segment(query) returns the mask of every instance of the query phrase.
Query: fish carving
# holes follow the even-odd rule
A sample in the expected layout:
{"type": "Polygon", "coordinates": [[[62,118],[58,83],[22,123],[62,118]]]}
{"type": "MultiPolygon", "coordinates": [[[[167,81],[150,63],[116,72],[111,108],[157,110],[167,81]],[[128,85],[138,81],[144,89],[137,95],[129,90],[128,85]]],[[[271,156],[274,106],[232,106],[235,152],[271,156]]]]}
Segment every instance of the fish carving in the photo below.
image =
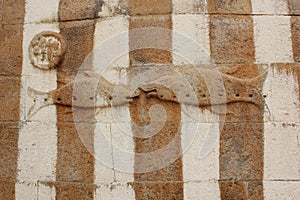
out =
{"type": "MultiPolygon", "coordinates": [[[[53,104],[67,106],[72,106],[75,108],[102,108],[114,106],[121,106],[131,102],[133,98],[137,98],[143,90],[148,97],[155,98],[165,101],[170,101],[183,104],[201,107],[213,106],[215,108],[211,111],[221,114],[225,114],[223,109],[217,110],[218,106],[236,102],[246,102],[254,104],[258,106],[262,106],[262,91],[261,86],[267,74],[266,70],[262,70],[258,76],[250,79],[243,79],[235,77],[232,74],[235,68],[223,70],[212,68],[199,68],[183,66],[179,67],[173,66],[152,66],[145,69],[151,71],[147,75],[145,82],[138,85],[130,87],[122,84],[112,84],[101,76],[98,76],[92,73],[86,72],[86,76],[77,79],[55,90],[48,92],[43,92],[28,88],[28,94],[32,99],[33,104],[30,108],[28,114],[28,119],[42,108],[53,104]]],[[[135,71],[129,72],[129,76],[133,76],[140,73],[135,71]]],[[[139,68],[143,71],[145,68],[139,68]]]]}
{"type": "Polygon", "coordinates": [[[51,105],[59,105],[77,108],[84,108],[88,109],[93,108],[102,108],[114,106],[121,106],[131,102],[133,97],[137,97],[139,95],[138,91],[134,91],[125,85],[121,84],[113,84],[106,80],[104,77],[89,73],[86,73],[87,76],[78,78],[55,90],[47,92],[38,91],[32,88],[28,87],[28,94],[32,100],[32,105],[29,110],[27,117],[30,118],[35,114],[42,108],[51,105]]]}
{"type": "Polygon", "coordinates": [[[170,101],[182,104],[197,106],[202,107],[224,105],[236,102],[246,102],[254,104],[258,106],[262,106],[262,91],[261,86],[266,76],[267,72],[266,70],[262,69],[260,73],[257,77],[247,79],[242,79],[231,75],[232,71],[228,70],[222,70],[215,68],[208,68],[182,67],[168,66],[160,71],[155,71],[158,75],[156,80],[153,80],[139,86],[139,89],[147,93],[147,97],[158,98],[165,101],[170,101]],[[164,75],[166,71],[169,71],[169,75],[164,75]],[[163,74],[162,77],[158,74],[163,74]]]}

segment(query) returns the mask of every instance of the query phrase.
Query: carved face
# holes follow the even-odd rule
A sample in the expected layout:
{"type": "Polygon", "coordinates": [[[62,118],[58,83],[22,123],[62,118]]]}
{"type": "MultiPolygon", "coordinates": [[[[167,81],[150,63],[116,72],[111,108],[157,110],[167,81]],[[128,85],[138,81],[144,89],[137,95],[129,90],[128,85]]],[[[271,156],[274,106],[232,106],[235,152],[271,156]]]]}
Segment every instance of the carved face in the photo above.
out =
{"type": "Polygon", "coordinates": [[[42,32],[35,36],[31,42],[29,49],[30,58],[33,65],[41,69],[45,69],[45,70],[49,69],[54,68],[59,64],[63,57],[65,53],[66,46],[65,43],[62,38],[58,33],[52,32],[42,32]]]}

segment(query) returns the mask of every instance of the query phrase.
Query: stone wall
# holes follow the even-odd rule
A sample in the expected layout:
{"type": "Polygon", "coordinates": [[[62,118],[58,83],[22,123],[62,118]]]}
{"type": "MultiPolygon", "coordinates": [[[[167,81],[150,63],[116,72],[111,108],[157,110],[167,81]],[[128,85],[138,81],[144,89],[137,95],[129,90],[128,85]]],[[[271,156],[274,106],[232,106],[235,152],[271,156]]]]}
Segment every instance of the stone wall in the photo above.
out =
{"type": "Polygon", "coordinates": [[[292,0],[92,0],[0,0],[0,106],[0,200],[16,200],[115,199],[196,199],[250,199],[298,199],[300,195],[300,63],[300,0],[292,0]]]}

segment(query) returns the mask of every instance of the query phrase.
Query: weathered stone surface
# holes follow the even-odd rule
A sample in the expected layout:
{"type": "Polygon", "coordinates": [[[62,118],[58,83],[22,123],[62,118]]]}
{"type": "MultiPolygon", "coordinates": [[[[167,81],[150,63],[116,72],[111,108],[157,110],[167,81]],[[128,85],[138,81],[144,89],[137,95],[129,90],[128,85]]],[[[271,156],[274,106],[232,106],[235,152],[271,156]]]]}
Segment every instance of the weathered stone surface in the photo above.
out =
{"type": "Polygon", "coordinates": [[[13,182],[0,181],[0,196],[2,199],[9,200],[15,200],[15,183],[13,182]]]}
{"type": "MultiPolygon", "coordinates": [[[[35,181],[24,181],[20,182],[17,182],[15,185],[15,199],[38,199],[38,189],[37,182],[35,181]]],[[[49,195],[50,197],[50,194],[49,195]]]]}
{"type": "Polygon", "coordinates": [[[248,104],[243,102],[238,102],[236,103],[227,105],[226,108],[227,112],[226,116],[226,120],[227,122],[244,123],[258,123],[263,121],[262,108],[252,104],[248,104]]]}
{"type": "Polygon", "coordinates": [[[289,13],[288,2],[287,0],[275,0],[277,1],[271,0],[251,0],[252,4],[252,13],[255,14],[287,14],[289,13]]]}
{"type": "MultiPolygon", "coordinates": [[[[68,47],[65,57],[62,63],[58,67],[57,79],[58,81],[58,88],[62,87],[71,82],[75,80],[77,70],[83,69],[81,67],[83,62],[92,51],[93,45],[94,30],[95,26],[94,21],[88,20],[83,21],[73,22],[65,22],[60,23],[60,33],[63,37],[67,43],[68,47]]],[[[94,116],[94,109],[81,109],[75,110],[71,107],[65,106],[57,106],[57,120],[60,122],[74,122],[73,114],[77,113],[76,114],[78,119],[84,119],[85,122],[89,121],[90,122],[94,121],[93,114],[94,116]]],[[[68,95],[69,94],[74,91],[69,91],[68,95]]],[[[90,64],[89,67],[93,67],[90,64]]]]}
{"type": "Polygon", "coordinates": [[[184,0],[186,1],[178,0],[172,0],[173,8],[173,13],[178,14],[186,14],[188,13],[193,14],[200,13],[202,14],[206,12],[206,1],[204,0],[184,0]]]}
{"type": "MultiPolygon", "coordinates": [[[[159,103],[165,110],[167,115],[166,119],[166,123],[173,124],[177,123],[175,122],[180,122],[180,108],[179,104],[167,102],[168,101],[160,101],[156,98],[147,98],[145,103],[142,108],[136,109],[132,109],[131,112],[131,117],[133,122],[137,123],[142,126],[145,125],[150,122],[150,115],[149,110],[152,106],[150,105],[155,105],[155,103],[159,103]]],[[[136,101],[131,102],[131,108],[136,107],[140,104],[136,101]]],[[[160,123],[157,120],[156,123],[160,123]]]]}
{"type": "Polygon", "coordinates": [[[220,13],[240,14],[251,14],[252,12],[251,4],[251,0],[209,0],[207,2],[208,12],[211,13],[220,13]]]}
{"type": "MultiPolygon", "coordinates": [[[[232,180],[237,181],[263,180],[264,154],[264,147],[263,138],[264,140],[263,108],[264,102],[262,93],[258,98],[260,103],[256,105],[243,102],[239,102],[227,105],[226,110],[225,123],[220,124],[220,150],[219,161],[220,181],[220,190],[222,199],[247,199],[248,197],[246,182],[232,182],[232,180]],[[231,182],[224,182],[222,181],[230,181],[231,182]]],[[[242,78],[248,78],[257,76],[263,69],[263,65],[244,65],[244,67],[239,68],[240,70],[233,71],[231,75],[242,78]]],[[[255,88],[262,90],[263,84],[263,80],[261,80],[255,88]]],[[[256,196],[260,197],[264,195],[262,190],[257,190],[256,196]]]]}
{"type": "Polygon", "coordinates": [[[95,200],[108,199],[121,199],[119,198],[126,199],[136,199],[134,190],[131,184],[129,183],[119,182],[113,181],[115,182],[108,184],[106,183],[98,184],[95,193],[95,200]]]}
{"type": "Polygon", "coordinates": [[[263,176],[263,124],[256,123],[254,124],[246,123],[248,124],[240,123],[226,123],[221,131],[220,140],[220,179],[223,180],[233,179],[236,180],[262,180],[263,176]]]}
{"type": "Polygon", "coordinates": [[[21,86],[20,82],[20,77],[12,77],[0,76],[0,100],[1,104],[0,121],[19,121],[20,109],[20,90],[21,86]]]}
{"type": "Polygon", "coordinates": [[[188,181],[184,183],[184,199],[205,199],[209,200],[214,199],[219,200],[220,198],[220,194],[219,183],[216,181],[211,181],[207,182],[203,181],[188,181]]]}
{"type": "Polygon", "coordinates": [[[230,181],[226,182],[225,181],[221,181],[220,183],[219,181],[221,193],[221,199],[241,200],[247,200],[246,190],[247,190],[245,182],[234,182],[230,181]]]}
{"type": "Polygon", "coordinates": [[[16,179],[17,171],[18,146],[18,140],[19,126],[17,122],[15,123],[10,122],[8,123],[0,123],[0,144],[1,148],[0,153],[0,176],[2,181],[11,181],[16,179]]]}
{"type": "Polygon", "coordinates": [[[152,182],[154,183],[148,182],[135,182],[134,181],[133,186],[135,188],[136,194],[135,192],[136,199],[146,200],[151,199],[161,199],[170,200],[174,199],[179,200],[183,200],[183,192],[182,187],[183,189],[183,184],[182,182],[176,183],[170,183],[158,182],[160,183],[152,182]]]}
{"type": "Polygon", "coordinates": [[[128,0],[101,0],[103,1],[98,1],[100,2],[99,4],[101,8],[100,9],[98,13],[98,17],[107,17],[119,15],[128,15],[129,11],[129,4],[128,0]]]}
{"type": "Polygon", "coordinates": [[[261,182],[248,182],[247,185],[247,192],[248,196],[247,199],[250,200],[263,200],[264,198],[263,193],[264,195],[263,190],[263,183],[261,182]]]}
{"type": "Polygon", "coordinates": [[[300,180],[299,167],[299,159],[300,155],[299,146],[299,139],[298,140],[295,138],[299,138],[300,129],[300,123],[285,122],[287,123],[278,122],[276,123],[272,123],[265,123],[264,128],[264,146],[265,150],[264,152],[265,156],[264,161],[264,180],[268,181],[275,180],[300,180]]]}
{"type": "Polygon", "coordinates": [[[289,16],[253,16],[254,27],[255,49],[255,53],[256,63],[289,63],[293,62],[293,53],[291,37],[291,25],[289,16]]]}
{"type": "MultiPolygon", "coordinates": [[[[300,17],[298,16],[292,16],[291,19],[291,27],[292,39],[293,51],[294,59],[296,62],[300,62],[300,17]]],[[[300,6],[300,3],[299,4],[300,6]]]]}
{"type": "MultiPolygon", "coordinates": [[[[93,195],[95,188],[96,187],[92,184],[75,183],[69,182],[71,183],[54,183],[54,185],[56,189],[56,199],[63,199],[61,200],[68,199],[79,199],[92,200],[94,199],[94,195],[93,195]]],[[[49,184],[52,185],[52,184],[53,183],[49,184]]]]}
{"type": "Polygon", "coordinates": [[[136,154],[135,163],[135,169],[139,172],[154,169],[151,167],[156,166],[166,168],[161,170],[158,172],[152,172],[144,174],[136,174],[135,180],[177,180],[175,181],[181,180],[182,176],[181,158],[181,148],[179,123],[180,121],[180,106],[167,102],[161,102],[156,99],[149,99],[145,98],[144,94],[140,94],[142,95],[141,99],[134,100],[133,104],[130,105],[130,112],[133,122],[137,124],[133,126],[133,134],[137,136],[135,139],[135,150],[136,154]],[[162,120],[161,125],[159,122],[153,123],[149,117],[149,110],[154,104],[158,104],[161,106],[167,105],[171,106],[170,109],[165,109],[167,117],[165,124],[162,120]],[[172,142],[173,142],[170,149],[168,151],[168,157],[163,157],[165,155],[155,154],[149,158],[145,158],[144,154],[138,155],[141,153],[149,153],[164,149],[172,142]],[[145,132],[146,133],[140,133],[147,124],[154,126],[153,133],[145,132]],[[138,128],[134,126],[140,126],[143,128],[138,128]],[[171,110],[177,110],[178,112],[174,112],[171,110]],[[173,116],[169,114],[170,112],[174,114],[173,116]],[[175,121],[171,122],[172,118],[175,121]],[[163,124],[162,128],[159,127],[163,124]],[[158,165],[161,163],[162,166],[158,165]],[[173,163],[176,159],[177,161],[173,163]],[[166,159],[168,160],[161,160],[166,159]]]}
{"type": "MultiPolygon", "coordinates": [[[[196,64],[194,65],[210,63],[210,51],[209,28],[209,16],[205,15],[185,14],[176,14],[172,16],[173,29],[172,54],[173,59],[172,63],[175,65],[188,64],[196,64]]],[[[179,0],[184,4],[187,2],[179,0]]]]}
{"type": "Polygon", "coordinates": [[[252,18],[248,16],[219,15],[214,15],[210,17],[210,37],[211,43],[212,61],[215,63],[249,63],[253,62],[255,58],[254,52],[253,25],[252,18]]]}
{"type": "Polygon", "coordinates": [[[3,75],[19,75],[21,74],[22,66],[22,57],[23,51],[22,47],[23,43],[23,27],[22,23],[17,25],[3,25],[0,30],[0,39],[1,37],[0,44],[1,48],[0,49],[0,74],[3,75]]]}
{"type": "Polygon", "coordinates": [[[129,14],[132,15],[152,15],[167,14],[171,14],[172,12],[172,1],[170,0],[129,0],[129,14]]]}
{"type": "Polygon", "coordinates": [[[94,177],[94,160],[93,155],[89,152],[93,150],[93,136],[94,124],[81,124],[85,127],[80,128],[80,125],[75,126],[75,124],[71,123],[57,123],[58,133],[58,155],[56,167],[57,168],[56,175],[56,180],[61,181],[75,181],[85,183],[93,183],[94,177]]]}
{"type": "Polygon", "coordinates": [[[170,15],[155,15],[151,16],[135,16],[130,18],[130,23],[129,27],[130,31],[129,36],[130,60],[131,67],[133,66],[151,63],[171,63],[172,61],[171,48],[172,50],[172,33],[167,29],[172,29],[172,20],[170,15]],[[139,31],[138,28],[145,28],[144,31],[139,31]],[[153,45],[158,48],[154,49],[153,45]],[[145,32],[144,34],[140,32],[145,32]]]}
{"type": "Polygon", "coordinates": [[[300,4],[299,0],[288,0],[289,6],[290,14],[296,14],[296,15],[300,14],[300,4]]]}
{"type": "Polygon", "coordinates": [[[101,8],[101,1],[89,0],[61,0],[59,6],[59,11],[58,16],[59,14],[59,20],[62,21],[78,20],[83,19],[91,19],[97,16],[101,8]]]}
{"type": "Polygon", "coordinates": [[[0,18],[1,24],[23,24],[24,20],[25,12],[25,0],[12,0],[8,1],[2,1],[1,6],[1,13],[0,18]]]}
{"type": "Polygon", "coordinates": [[[299,63],[278,63],[274,64],[271,64],[271,75],[272,73],[271,79],[272,83],[271,88],[271,96],[268,106],[272,108],[270,112],[272,116],[274,122],[288,122],[292,123],[296,122],[300,122],[299,101],[299,79],[300,75],[299,68],[299,63]]]}
{"type": "MultiPolygon", "coordinates": [[[[92,53],[93,43],[94,37],[95,21],[91,20],[83,20],[85,21],[64,22],[60,23],[60,33],[65,40],[68,47],[65,57],[63,61],[58,68],[58,72],[73,72],[83,68],[80,68],[82,64],[85,59],[89,58],[91,59],[90,53],[92,53]]],[[[92,67],[91,65],[88,67],[92,67]]],[[[63,77],[66,78],[68,77],[63,77]]]]}
{"type": "MultiPolygon", "coordinates": [[[[20,101],[21,79],[20,75],[22,70],[23,38],[23,27],[25,12],[25,0],[13,0],[9,1],[0,1],[0,21],[1,23],[0,34],[0,100],[1,104],[0,121],[20,121],[20,101]]],[[[4,123],[0,122],[0,144],[1,148],[0,153],[0,175],[1,179],[0,186],[0,198],[10,200],[15,199],[15,182],[17,175],[18,144],[19,130],[19,122],[12,122],[4,123]]]]}
{"type": "MultiPolygon", "coordinates": [[[[56,180],[66,182],[79,182],[82,184],[76,185],[62,186],[62,190],[57,187],[57,199],[62,199],[66,198],[73,199],[93,199],[94,193],[94,188],[87,184],[93,184],[94,180],[94,156],[89,152],[93,152],[94,124],[81,124],[78,128],[71,114],[65,115],[66,112],[72,113],[72,108],[66,108],[63,106],[57,106],[57,120],[59,121],[68,120],[68,123],[57,123],[58,135],[57,149],[58,153],[56,168],[56,180]]],[[[57,79],[59,84],[57,85],[58,89],[74,79],[75,72],[80,69],[82,63],[92,51],[93,47],[94,39],[95,21],[91,20],[84,20],[78,21],[60,23],[60,33],[65,40],[68,46],[65,58],[58,68],[58,72],[57,79]]],[[[68,1],[60,1],[59,20],[66,20],[92,18],[98,13],[95,1],[83,1],[73,2],[66,0],[68,1]],[[64,10],[70,10],[67,12],[64,10]],[[83,11],[82,9],[87,9],[83,11]]],[[[90,118],[91,122],[94,119],[92,114],[90,118]]],[[[91,69],[92,65],[88,64],[88,68],[91,69]]],[[[81,113],[86,114],[86,112],[81,113]]]]}
{"type": "Polygon", "coordinates": [[[281,180],[283,181],[272,181],[264,182],[264,193],[265,199],[292,199],[300,196],[300,182],[298,181],[287,181],[281,180]]]}

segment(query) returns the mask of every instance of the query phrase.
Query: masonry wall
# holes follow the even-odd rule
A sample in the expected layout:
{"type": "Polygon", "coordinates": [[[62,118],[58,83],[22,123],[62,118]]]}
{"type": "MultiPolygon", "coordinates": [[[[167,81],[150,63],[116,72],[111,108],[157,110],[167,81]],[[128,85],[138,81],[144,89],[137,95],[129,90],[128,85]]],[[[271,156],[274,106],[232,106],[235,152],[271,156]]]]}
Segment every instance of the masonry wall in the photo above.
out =
{"type": "MultiPolygon", "coordinates": [[[[0,200],[63,199],[197,199],[298,199],[300,195],[300,63],[300,0],[286,0],[143,0],[0,0],[0,106],[0,200]],[[90,72],[99,74],[114,86],[123,84],[135,86],[139,92],[130,103],[120,106],[86,108],[64,105],[59,101],[76,101],[76,87],[53,96],[33,95],[30,88],[43,92],[56,90],[77,81],[79,76],[93,77],[90,72]],[[32,60],[35,56],[33,38],[43,31],[58,33],[45,38],[59,38],[65,46],[65,51],[58,52],[50,68],[42,69],[32,60]],[[189,105],[165,98],[178,79],[186,81],[178,93],[192,90],[198,106],[189,105]],[[196,81],[210,75],[201,69],[214,70],[225,88],[222,105],[212,105],[216,86],[208,81],[203,85],[196,81]],[[161,87],[149,85],[156,78],[165,83],[162,97],[152,92],[160,91],[161,87]],[[137,86],[148,84],[150,90],[138,90],[137,86]],[[38,110],[32,105],[47,105],[38,110]]],[[[96,100],[98,89],[77,90],[81,96],[93,94],[96,100]]],[[[104,103],[124,91],[116,90],[110,97],[104,95],[104,103]]]]}

